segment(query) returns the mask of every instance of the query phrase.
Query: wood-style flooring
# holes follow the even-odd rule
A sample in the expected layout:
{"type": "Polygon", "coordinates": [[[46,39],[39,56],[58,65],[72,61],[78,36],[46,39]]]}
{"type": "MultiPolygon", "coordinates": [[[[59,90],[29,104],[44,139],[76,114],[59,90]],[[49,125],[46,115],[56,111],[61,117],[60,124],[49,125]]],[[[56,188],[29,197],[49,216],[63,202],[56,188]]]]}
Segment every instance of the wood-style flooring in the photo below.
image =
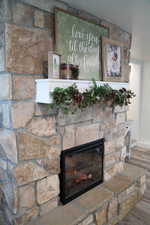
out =
{"type": "Polygon", "coordinates": [[[125,219],[117,224],[118,225],[150,225],[150,149],[148,150],[136,147],[132,149],[132,156],[130,161],[128,162],[130,163],[133,165],[134,165],[138,166],[147,170],[147,187],[145,192],[144,197],[137,205],[129,214],[125,219]]]}

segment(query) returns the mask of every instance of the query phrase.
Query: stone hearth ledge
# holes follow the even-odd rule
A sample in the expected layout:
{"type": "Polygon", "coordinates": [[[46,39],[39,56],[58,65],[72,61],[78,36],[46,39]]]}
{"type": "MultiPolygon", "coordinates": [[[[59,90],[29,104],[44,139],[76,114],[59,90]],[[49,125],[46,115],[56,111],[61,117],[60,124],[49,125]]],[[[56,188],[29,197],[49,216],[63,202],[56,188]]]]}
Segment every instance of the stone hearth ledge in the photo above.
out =
{"type": "Polygon", "coordinates": [[[146,186],[146,171],[138,167],[126,163],[123,171],[115,176],[110,180],[94,188],[77,198],[71,202],[64,206],[60,206],[48,213],[27,224],[29,225],[107,225],[114,225],[124,218],[128,213],[136,204],[142,197],[144,193],[146,186]]]}

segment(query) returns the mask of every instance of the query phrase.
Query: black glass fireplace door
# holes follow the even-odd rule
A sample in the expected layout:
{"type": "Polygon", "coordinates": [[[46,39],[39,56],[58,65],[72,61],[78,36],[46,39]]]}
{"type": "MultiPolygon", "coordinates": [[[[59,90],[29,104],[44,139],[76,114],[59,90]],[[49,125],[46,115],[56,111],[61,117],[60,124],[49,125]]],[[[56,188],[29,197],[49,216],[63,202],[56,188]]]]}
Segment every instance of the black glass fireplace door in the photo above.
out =
{"type": "Polygon", "coordinates": [[[65,204],[85,192],[97,185],[103,182],[103,166],[104,144],[104,139],[102,139],[92,142],[79,146],[63,151],[61,155],[61,164],[60,185],[60,197],[63,204],[65,204]]]}

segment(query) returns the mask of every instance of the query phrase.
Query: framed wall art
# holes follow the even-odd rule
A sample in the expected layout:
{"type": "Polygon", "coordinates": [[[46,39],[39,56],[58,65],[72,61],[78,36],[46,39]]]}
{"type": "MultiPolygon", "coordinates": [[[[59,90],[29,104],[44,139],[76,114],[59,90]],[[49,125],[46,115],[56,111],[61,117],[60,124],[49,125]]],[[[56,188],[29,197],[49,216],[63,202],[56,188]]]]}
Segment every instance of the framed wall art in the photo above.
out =
{"type": "Polygon", "coordinates": [[[126,47],[123,48],[124,58],[124,64],[127,65],[130,63],[130,49],[126,47]]]}
{"type": "Polygon", "coordinates": [[[103,37],[102,40],[102,63],[103,75],[103,79],[104,81],[113,82],[127,82],[128,78],[127,80],[126,74],[124,71],[124,43],[109,39],[105,37],[103,37]]]}
{"type": "Polygon", "coordinates": [[[101,47],[100,40],[102,36],[109,37],[109,28],[99,24],[94,23],[93,21],[89,21],[81,17],[80,17],[61,9],[57,8],[55,10],[55,39],[56,51],[62,55],[62,62],[68,64],[78,65],[80,72],[79,76],[79,80],[90,80],[93,78],[96,80],[102,80],[101,56],[101,47]]]}
{"type": "Polygon", "coordinates": [[[61,55],[58,54],[51,51],[49,51],[48,54],[48,78],[59,79],[60,77],[60,69],[61,59],[61,55]]]}

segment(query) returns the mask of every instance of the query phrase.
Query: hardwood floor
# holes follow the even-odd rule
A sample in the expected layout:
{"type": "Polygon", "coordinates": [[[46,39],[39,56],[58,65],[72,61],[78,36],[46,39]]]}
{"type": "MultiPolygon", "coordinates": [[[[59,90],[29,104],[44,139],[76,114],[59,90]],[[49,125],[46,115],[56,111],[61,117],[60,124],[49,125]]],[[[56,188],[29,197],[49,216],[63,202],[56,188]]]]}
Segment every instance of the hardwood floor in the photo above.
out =
{"type": "Polygon", "coordinates": [[[128,162],[130,163],[133,165],[134,165],[138,166],[147,170],[147,188],[145,192],[144,197],[137,205],[136,208],[134,208],[124,220],[117,224],[118,225],[150,225],[150,150],[139,148],[136,147],[132,149],[132,156],[130,161],[128,162]]]}

